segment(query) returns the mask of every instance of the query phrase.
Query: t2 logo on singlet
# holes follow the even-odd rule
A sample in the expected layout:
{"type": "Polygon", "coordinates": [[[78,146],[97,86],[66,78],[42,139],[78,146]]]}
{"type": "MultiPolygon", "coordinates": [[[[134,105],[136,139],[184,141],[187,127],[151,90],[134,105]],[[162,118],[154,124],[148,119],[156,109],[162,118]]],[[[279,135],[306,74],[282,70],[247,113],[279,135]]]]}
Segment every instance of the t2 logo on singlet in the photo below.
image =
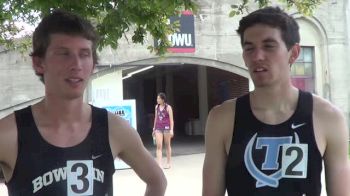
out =
{"type": "Polygon", "coordinates": [[[279,185],[279,180],[282,178],[306,178],[307,174],[307,170],[308,144],[300,144],[298,135],[295,132],[295,143],[292,143],[293,139],[293,136],[277,137],[257,137],[257,133],[252,137],[247,145],[245,150],[244,159],[245,165],[249,173],[257,180],[256,184],[256,188],[267,186],[277,188],[279,185]],[[256,166],[253,159],[253,152],[258,150],[265,150],[265,159],[260,167],[256,166]],[[263,172],[268,170],[274,170],[275,172],[269,175],[268,175],[263,172]],[[278,162],[280,154],[282,148],[281,159],[281,166],[279,162],[278,162]],[[256,139],[256,144],[254,149],[254,143],[256,139]]]}

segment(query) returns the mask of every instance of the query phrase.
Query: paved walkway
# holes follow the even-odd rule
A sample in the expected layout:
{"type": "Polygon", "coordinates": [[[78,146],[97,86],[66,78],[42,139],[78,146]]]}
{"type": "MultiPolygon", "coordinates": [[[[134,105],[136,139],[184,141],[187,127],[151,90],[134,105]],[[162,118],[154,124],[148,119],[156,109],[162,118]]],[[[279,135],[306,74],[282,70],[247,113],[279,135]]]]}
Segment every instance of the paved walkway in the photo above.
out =
{"type": "MultiPolygon", "coordinates": [[[[201,196],[202,173],[202,169],[204,154],[192,154],[194,155],[177,156],[173,158],[172,168],[163,170],[167,178],[168,183],[167,190],[165,196],[177,196],[181,195],[186,196],[201,196]]],[[[116,171],[114,178],[114,191],[115,195],[122,196],[139,196],[144,195],[145,186],[143,182],[139,179],[133,171],[129,169],[130,170],[120,170],[116,171]]]]}
{"type": "MultiPolygon", "coordinates": [[[[201,196],[202,186],[202,167],[204,159],[204,154],[202,153],[200,154],[196,154],[180,156],[173,157],[173,167],[164,171],[168,181],[168,185],[167,190],[165,196],[177,196],[181,195],[188,196],[201,196]]],[[[145,186],[143,182],[137,177],[133,170],[127,169],[129,170],[120,170],[116,171],[114,178],[114,191],[115,195],[122,196],[139,196],[144,195],[145,186]]],[[[322,191],[321,196],[327,196],[324,189],[322,191]]],[[[325,184],[323,180],[322,182],[323,186],[325,184]]]]}
{"type": "MultiPolygon", "coordinates": [[[[202,180],[201,177],[204,154],[192,154],[194,155],[175,156],[173,160],[172,168],[164,170],[164,172],[167,178],[168,184],[166,196],[176,196],[180,195],[189,196],[201,196],[201,184],[202,180]]],[[[121,196],[140,196],[144,195],[145,185],[135,173],[132,169],[125,169],[123,170],[117,170],[113,176],[114,180],[114,195],[121,196]]],[[[0,185],[0,196],[7,196],[7,190],[4,184],[2,182],[0,185]]]]}
{"type": "MultiPolygon", "coordinates": [[[[185,155],[181,156],[177,156],[173,158],[173,164],[171,169],[164,170],[166,176],[168,181],[168,185],[166,193],[166,196],[176,196],[180,195],[189,196],[200,196],[202,187],[202,169],[204,154],[200,152],[200,154],[185,155]]],[[[131,169],[126,169],[124,170],[117,170],[114,176],[114,195],[121,196],[140,196],[144,195],[145,185],[131,169]]],[[[7,196],[7,192],[6,188],[4,184],[0,184],[0,196],[7,196]]],[[[321,196],[326,196],[324,189],[321,196]]],[[[321,182],[324,184],[324,181],[321,182]]]]}

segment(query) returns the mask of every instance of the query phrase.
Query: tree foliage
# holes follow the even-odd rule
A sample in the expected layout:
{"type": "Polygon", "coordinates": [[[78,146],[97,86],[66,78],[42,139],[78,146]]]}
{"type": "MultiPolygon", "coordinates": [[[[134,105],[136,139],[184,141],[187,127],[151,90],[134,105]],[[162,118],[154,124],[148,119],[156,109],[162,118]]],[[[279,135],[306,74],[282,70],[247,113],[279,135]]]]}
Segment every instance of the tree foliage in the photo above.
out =
{"type": "MultiPolygon", "coordinates": [[[[308,15],[312,15],[313,12],[317,6],[321,4],[324,0],[277,0],[277,1],[286,5],[287,9],[289,9],[293,7],[297,7],[296,8],[301,14],[308,15]]],[[[251,2],[250,0],[241,0],[241,2],[240,3],[231,5],[232,10],[229,14],[230,18],[231,17],[242,14],[248,12],[248,7],[251,2]]],[[[258,4],[259,9],[260,8],[268,6],[272,3],[268,0],[254,0],[254,3],[258,4]]]]}
{"type": "MultiPolygon", "coordinates": [[[[195,2],[199,0],[0,0],[0,45],[10,49],[19,49],[26,50],[30,44],[30,33],[19,39],[19,32],[23,30],[19,24],[28,24],[32,26],[36,26],[39,20],[53,10],[58,8],[74,12],[90,20],[94,23],[101,38],[99,46],[100,49],[106,46],[110,46],[115,49],[117,48],[119,39],[127,32],[133,30],[132,42],[144,44],[148,32],[154,39],[159,40],[158,46],[148,46],[149,49],[159,55],[165,54],[170,44],[167,37],[179,27],[175,24],[172,25],[168,23],[168,17],[178,15],[184,10],[191,10],[196,12],[197,8],[195,2]]],[[[322,0],[278,0],[285,3],[287,8],[295,6],[302,14],[310,14],[322,0]]],[[[238,4],[232,5],[232,10],[229,14],[231,17],[248,11],[249,0],[240,0],[238,4]]],[[[272,3],[268,0],[253,0],[259,7],[263,7],[272,3]]]]}
{"type": "Polygon", "coordinates": [[[147,47],[159,55],[164,54],[170,45],[167,36],[176,30],[176,25],[171,25],[167,22],[169,17],[181,14],[181,11],[188,10],[196,11],[196,4],[189,0],[0,0],[0,44],[9,48],[15,48],[29,46],[28,39],[31,35],[27,35],[27,39],[16,39],[21,29],[18,25],[24,23],[34,26],[37,26],[38,21],[53,10],[58,8],[73,12],[91,20],[96,27],[101,39],[99,45],[100,49],[106,46],[110,46],[115,49],[118,45],[118,40],[130,30],[133,30],[132,42],[137,43],[144,43],[148,32],[160,43],[155,49],[153,46],[147,47]]]}

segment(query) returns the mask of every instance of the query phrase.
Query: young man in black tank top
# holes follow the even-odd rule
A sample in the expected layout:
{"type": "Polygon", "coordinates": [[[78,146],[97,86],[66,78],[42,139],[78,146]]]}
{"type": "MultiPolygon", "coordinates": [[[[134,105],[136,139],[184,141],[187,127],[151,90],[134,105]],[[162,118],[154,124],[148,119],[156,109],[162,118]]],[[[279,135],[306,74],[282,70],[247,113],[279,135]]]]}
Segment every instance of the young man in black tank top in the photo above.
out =
{"type": "Polygon", "coordinates": [[[203,196],[223,196],[227,190],[228,195],[239,196],[277,195],[282,196],[319,196],[321,188],[320,175],[322,168],[322,161],[324,161],[326,178],[326,189],[329,196],[348,196],[350,192],[350,181],[348,151],[348,127],[342,112],[329,102],[321,97],[300,91],[291,85],[290,76],[290,67],[297,59],[300,51],[299,40],[299,29],[295,20],[278,8],[270,7],[252,12],[241,20],[237,31],[240,36],[243,50],[243,58],[255,86],[254,90],[248,94],[237,99],[230,100],[212,109],[208,117],[206,128],[206,152],[203,170],[203,196]]]}
{"type": "Polygon", "coordinates": [[[8,116],[0,121],[0,161],[10,195],[61,195],[113,195],[112,189],[113,187],[112,178],[114,171],[114,160],[117,156],[129,164],[147,185],[145,195],[154,196],[164,195],[166,186],[165,176],[154,159],[144,147],[136,131],[132,129],[126,121],[104,110],[89,105],[83,102],[83,94],[87,83],[97,63],[96,47],[98,39],[94,29],[90,22],[75,15],[64,11],[54,11],[42,20],[33,35],[33,51],[31,55],[34,70],[45,85],[45,96],[43,100],[36,104],[8,116]]]}

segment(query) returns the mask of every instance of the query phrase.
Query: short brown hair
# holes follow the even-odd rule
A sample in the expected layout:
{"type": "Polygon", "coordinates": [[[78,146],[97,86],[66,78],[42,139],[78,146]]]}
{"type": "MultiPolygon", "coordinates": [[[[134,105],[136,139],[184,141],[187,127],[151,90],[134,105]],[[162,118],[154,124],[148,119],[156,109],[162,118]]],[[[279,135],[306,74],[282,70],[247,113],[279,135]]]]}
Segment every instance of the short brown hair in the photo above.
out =
{"type": "MultiPolygon", "coordinates": [[[[50,43],[50,36],[57,33],[69,35],[74,35],[81,36],[92,42],[92,52],[94,65],[98,63],[98,59],[96,50],[97,48],[97,44],[99,39],[95,29],[89,21],[75,14],[59,9],[49,14],[50,15],[45,16],[36,28],[33,34],[32,42],[33,46],[33,50],[29,56],[36,57],[44,57],[47,49],[50,43]]],[[[35,73],[41,78],[39,79],[43,81],[43,74],[35,73]]]]}
{"type": "Polygon", "coordinates": [[[293,45],[300,42],[299,26],[296,21],[293,17],[289,15],[278,7],[264,7],[266,8],[259,9],[249,14],[241,19],[239,23],[239,27],[237,32],[240,36],[242,46],[243,45],[244,35],[245,30],[250,27],[256,24],[264,24],[276,28],[280,29],[282,38],[288,50],[292,48],[293,45]]]}

